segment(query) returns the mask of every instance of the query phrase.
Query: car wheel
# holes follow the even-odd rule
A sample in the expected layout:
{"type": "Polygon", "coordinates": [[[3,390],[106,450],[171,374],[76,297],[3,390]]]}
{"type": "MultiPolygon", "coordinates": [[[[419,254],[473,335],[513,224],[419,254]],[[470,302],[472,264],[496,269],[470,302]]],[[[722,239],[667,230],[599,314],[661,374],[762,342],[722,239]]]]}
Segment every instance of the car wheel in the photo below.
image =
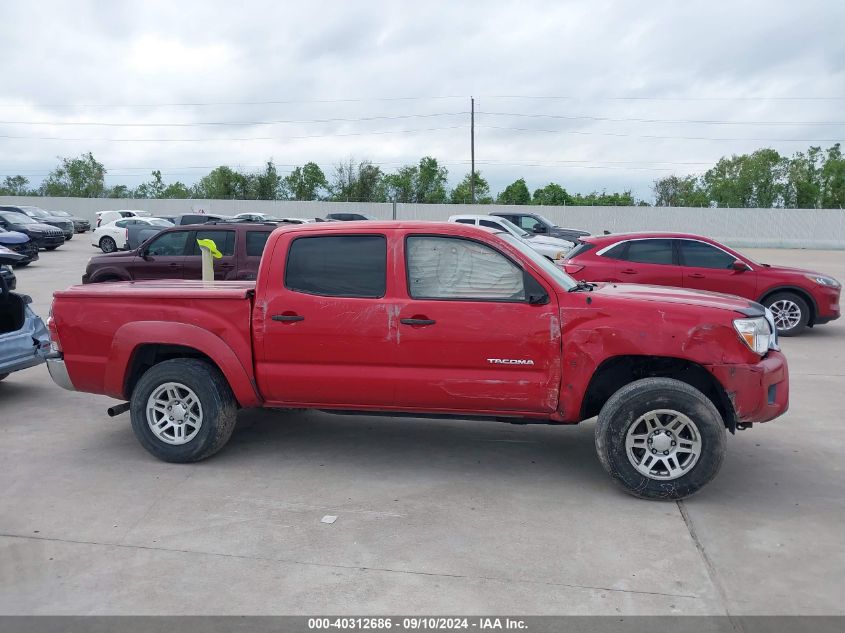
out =
{"type": "Polygon", "coordinates": [[[53,251],[58,248],[58,245],[53,245],[55,246],[51,246],[45,247],[46,252],[47,251],[53,251]]]}
{"type": "Polygon", "coordinates": [[[99,242],[99,246],[104,253],[111,253],[117,251],[117,245],[114,239],[108,236],[103,236],[99,242]]]}
{"type": "Polygon", "coordinates": [[[225,378],[217,368],[203,361],[192,359],[173,359],[158,363],[144,373],[133,390],[130,408],[131,421],[134,434],[145,449],[156,457],[166,462],[185,463],[200,461],[219,451],[230,438],[236,422],[237,403],[225,378]]]}
{"type": "Polygon", "coordinates": [[[793,292],[780,292],[771,296],[766,300],[765,305],[772,313],[777,331],[779,336],[789,337],[798,335],[806,328],[810,315],[809,306],[803,298],[793,292]]]}
{"type": "Polygon", "coordinates": [[[0,381],[4,380],[6,378],[11,374],[7,373],[3,373],[1,374],[0,375],[0,381]]]}
{"type": "Polygon", "coordinates": [[[23,268],[29,265],[32,262],[22,262],[14,264],[14,268],[23,268]]]}
{"type": "Polygon", "coordinates": [[[612,478],[630,494],[645,499],[676,500],[691,496],[715,477],[721,467],[726,451],[726,429],[723,419],[713,404],[703,393],[683,382],[667,378],[646,378],[630,383],[616,392],[606,403],[600,412],[595,430],[596,449],[602,465],[612,478]]]}
{"type": "Polygon", "coordinates": [[[73,235],[68,235],[70,236],[66,236],[65,239],[66,241],[70,241],[73,237],[73,235]]]}

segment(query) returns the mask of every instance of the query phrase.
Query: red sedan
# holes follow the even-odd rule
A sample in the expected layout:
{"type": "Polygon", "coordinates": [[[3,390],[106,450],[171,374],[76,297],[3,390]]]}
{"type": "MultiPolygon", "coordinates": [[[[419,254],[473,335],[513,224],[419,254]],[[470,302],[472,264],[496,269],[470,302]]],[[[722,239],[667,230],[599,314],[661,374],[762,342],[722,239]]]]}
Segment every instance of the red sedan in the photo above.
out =
{"type": "Polygon", "coordinates": [[[720,243],[702,236],[678,233],[626,233],[581,238],[582,243],[570,252],[563,265],[567,273],[580,280],[674,286],[736,295],[757,301],[771,310],[780,336],[797,336],[804,328],[829,322],[840,317],[839,304],[841,285],[835,278],[814,271],[761,264],[720,243]]]}

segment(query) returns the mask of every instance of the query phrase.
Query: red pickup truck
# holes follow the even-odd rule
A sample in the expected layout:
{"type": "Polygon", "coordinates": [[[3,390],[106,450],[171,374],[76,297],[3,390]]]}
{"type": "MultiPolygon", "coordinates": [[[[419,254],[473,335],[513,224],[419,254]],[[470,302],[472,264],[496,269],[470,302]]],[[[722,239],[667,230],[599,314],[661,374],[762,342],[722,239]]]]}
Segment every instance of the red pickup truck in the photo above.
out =
{"type": "Polygon", "coordinates": [[[340,412],[380,412],[417,417],[483,418],[521,423],[573,424],[599,415],[595,431],[597,453],[607,472],[631,494],[646,498],[679,499],[694,493],[717,474],[726,452],[726,433],[776,418],[788,407],[788,375],[770,315],[755,302],[730,296],[673,288],[579,282],[512,236],[454,223],[372,221],[289,226],[271,233],[255,282],[154,281],[83,285],[56,292],[49,322],[55,354],[47,363],[54,380],[63,387],[129,401],[111,408],[110,415],[129,410],[134,433],[148,452],[168,462],[194,462],[221,450],[233,431],[238,407],[311,408],[340,412]]]}

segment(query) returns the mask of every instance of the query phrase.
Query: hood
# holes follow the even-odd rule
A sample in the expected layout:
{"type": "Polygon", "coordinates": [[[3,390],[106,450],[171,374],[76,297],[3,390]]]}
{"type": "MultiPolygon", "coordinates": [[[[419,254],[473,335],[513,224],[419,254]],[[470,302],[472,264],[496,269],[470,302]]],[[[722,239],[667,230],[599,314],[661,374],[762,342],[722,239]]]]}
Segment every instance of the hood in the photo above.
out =
{"type": "Polygon", "coordinates": [[[811,275],[828,277],[833,278],[832,275],[812,270],[774,265],[764,265],[762,272],[768,272],[783,273],[802,277],[805,275],[811,275]]]}
{"type": "Polygon", "coordinates": [[[37,223],[22,225],[18,225],[24,227],[28,231],[52,232],[57,230],[57,227],[47,224],[39,222],[35,222],[37,223]]]}
{"type": "Polygon", "coordinates": [[[607,284],[600,284],[593,292],[607,296],[633,300],[680,304],[703,307],[729,310],[749,316],[753,314],[763,314],[763,307],[752,301],[731,295],[699,290],[689,290],[674,287],[631,284],[607,284]]]}
{"type": "Polygon", "coordinates": [[[21,244],[30,241],[29,237],[23,233],[18,232],[14,231],[0,233],[0,244],[21,244]]]}

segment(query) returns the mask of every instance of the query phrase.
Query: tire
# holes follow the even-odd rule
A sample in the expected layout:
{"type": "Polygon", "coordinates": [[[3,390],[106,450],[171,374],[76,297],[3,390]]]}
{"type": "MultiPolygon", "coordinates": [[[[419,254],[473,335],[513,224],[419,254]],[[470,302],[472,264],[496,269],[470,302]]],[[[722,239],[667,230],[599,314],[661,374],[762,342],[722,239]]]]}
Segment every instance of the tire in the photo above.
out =
{"type": "Polygon", "coordinates": [[[200,461],[219,451],[231,437],[237,417],[237,403],[225,378],[217,368],[204,361],[193,359],[172,359],[156,364],[144,373],[133,390],[130,402],[131,423],[135,436],[147,451],[162,461],[177,463],[187,463],[200,461]],[[175,424],[166,426],[165,417],[170,415],[162,408],[167,402],[188,401],[188,407],[173,408],[176,417],[175,424]],[[157,434],[152,427],[157,421],[165,429],[157,434]],[[182,427],[184,436],[179,439],[177,427],[182,427]],[[189,400],[191,395],[195,396],[198,407],[189,400]],[[177,385],[177,391],[168,391],[170,385],[177,385]],[[199,425],[194,422],[199,412],[199,425]],[[185,421],[179,425],[180,414],[185,421]],[[154,397],[163,390],[164,394],[154,397]]]}
{"type": "Polygon", "coordinates": [[[4,380],[6,378],[11,374],[9,373],[0,373],[0,381],[4,380]]]}
{"type": "Polygon", "coordinates": [[[69,235],[71,236],[66,236],[65,239],[66,241],[70,241],[73,237],[73,234],[69,235]]]}
{"type": "Polygon", "coordinates": [[[22,262],[14,264],[14,268],[23,268],[27,266],[33,262],[29,261],[31,262],[22,262]]]}
{"type": "Polygon", "coordinates": [[[99,246],[104,253],[112,253],[117,251],[117,245],[114,239],[108,236],[103,236],[99,241],[99,246]]]}
{"type": "Polygon", "coordinates": [[[766,299],[764,305],[771,310],[774,317],[777,330],[779,336],[789,337],[798,335],[806,329],[810,316],[810,310],[806,300],[795,293],[786,291],[775,293],[766,299]]]}
{"type": "Polygon", "coordinates": [[[59,247],[58,245],[53,245],[55,246],[51,246],[45,247],[46,252],[47,251],[53,251],[59,247]]]}
{"type": "Polygon", "coordinates": [[[596,451],[604,469],[628,493],[643,499],[664,500],[679,500],[694,494],[715,477],[723,462],[726,451],[726,429],[723,419],[711,401],[700,391],[680,381],[667,378],[647,378],[632,382],[617,391],[605,404],[600,412],[595,430],[596,451]],[[651,431],[647,436],[631,437],[644,430],[651,431]],[[639,470],[631,459],[644,463],[639,470]],[[642,472],[652,466],[654,470],[649,475],[642,472]],[[665,434],[677,423],[684,425],[665,434]],[[669,470],[669,466],[678,467],[674,474],[669,470]],[[664,461],[663,449],[670,455],[664,461]],[[650,425],[648,419],[657,422],[650,425]]]}

